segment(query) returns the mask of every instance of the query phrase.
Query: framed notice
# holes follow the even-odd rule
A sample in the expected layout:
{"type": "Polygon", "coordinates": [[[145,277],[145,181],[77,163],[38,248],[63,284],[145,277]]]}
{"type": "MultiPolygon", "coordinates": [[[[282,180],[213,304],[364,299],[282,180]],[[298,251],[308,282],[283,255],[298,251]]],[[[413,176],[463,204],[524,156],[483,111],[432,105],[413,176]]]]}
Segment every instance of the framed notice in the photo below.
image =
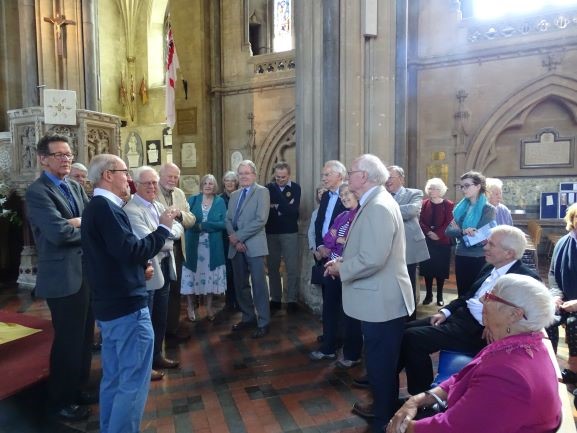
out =
{"type": "Polygon", "coordinates": [[[558,219],[559,193],[557,192],[542,192],[540,200],[540,219],[558,219]]]}
{"type": "Polygon", "coordinates": [[[146,152],[148,164],[152,166],[161,164],[161,153],[160,144],[161,146],[160,140],[146,140],[146,152]]]}

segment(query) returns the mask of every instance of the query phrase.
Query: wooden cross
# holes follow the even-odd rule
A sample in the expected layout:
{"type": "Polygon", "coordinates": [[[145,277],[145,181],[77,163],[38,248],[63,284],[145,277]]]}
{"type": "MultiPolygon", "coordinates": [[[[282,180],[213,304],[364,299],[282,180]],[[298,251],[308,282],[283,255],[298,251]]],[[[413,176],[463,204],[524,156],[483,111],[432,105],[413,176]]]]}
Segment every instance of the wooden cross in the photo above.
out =
{"type": "Polygon", "coordinates": [[[68,20],[64,18],[64,16],[58,13],[55,17],[44,17],[44,21],[50,23],[54,25],[56,40],[57,52],[58,56],[63,56],[64,49],[63,36],[62,32],[65,26],[70,24],[71,25],[76,25],[76,22],[72,20],[68,20]]]}

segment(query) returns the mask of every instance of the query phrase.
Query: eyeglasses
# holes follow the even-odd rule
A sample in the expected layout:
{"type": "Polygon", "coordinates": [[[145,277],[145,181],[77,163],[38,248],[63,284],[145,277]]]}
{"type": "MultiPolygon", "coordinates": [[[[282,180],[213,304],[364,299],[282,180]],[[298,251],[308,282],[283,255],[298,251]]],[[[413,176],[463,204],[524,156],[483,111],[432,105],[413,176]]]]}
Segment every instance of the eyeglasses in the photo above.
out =
{"type": "Polygon", "coordinates": [[[364,170],[355,170],[351,171],[347,171],[347,175],[350,177],[352,174],[360,172],[364,172],[364,170]]]}
{"type": "Polygon", "coordinates": [[[148,187],[153,186],[157,186],[158,184],[158,182],[156,181],[149,181],[145,182],[135,182],[148,187]]]}
{"type": "Polygon", "coordinates": [[[128,169],[110,169],[106,171],[115,172],[122,172],[128,175],[129,171],[128,169]]]}
{"type": "Polygon", "coordinates": [[[508,306],[521,309],[523,311],[523,315],[522,317],[526,320],[527,320],[527,316],[522,308],[496,295],[495,295],[491,292],[486,292],[482,299],[483,299],[483,302],[487,302],[489,300],[501,303],[508,306]]]}
{"type": "Polygon", "coordinates": [[[465,190],[469,188],[474,185],[477,185],[474,183],[470,183],[472,184],[462,184],[458,187],[462,190],[465,190]]]}
{"type": "Polygon", "coordinates": [[[74,161],[75,155],[71,153],[65,153],[58,152],[54,153],[50,153],[46,155],[49,156],[56,158],[54,159],[63,160],[67,160],[72,161],[73,159],[74,161]]]}

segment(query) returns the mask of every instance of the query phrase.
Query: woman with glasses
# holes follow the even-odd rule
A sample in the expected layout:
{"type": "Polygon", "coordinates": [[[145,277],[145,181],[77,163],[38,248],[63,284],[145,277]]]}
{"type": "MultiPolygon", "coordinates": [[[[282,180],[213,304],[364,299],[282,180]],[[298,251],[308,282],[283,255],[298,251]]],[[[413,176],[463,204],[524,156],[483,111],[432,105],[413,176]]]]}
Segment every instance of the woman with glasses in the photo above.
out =
{"type": "Polygon", "coordinates": [[[483,242],[468,246],[463,238],[468,235],[475,235],[478,229],[495,220],[496,210],[488,201],[486,194],[486,180],[484,175],[475,171],[470,171],[460,176],[460,189],[465,197],[453,209],[453,220],[449,225],[445,232],[447,236],[456,239],[455,260],[455,270],[458,295],[462,295],[468,291],[485,264],[483,242]]]}
{"type": "Polygon", "coordinates": [[[569,349],[568,368],[562,371],[563,383],[577,385],[577,202],[567,209],[565,217],[566,229],[569,233],[560,239],[555,246],[549,272],[549,284],[555,296],[556,304],[561,320],[554,326],[547,330],[556,353],[559,338],[558,325],[564,323],[567,344],[569,349]]]}
{"type": "Polygon", "coordinates": [[[222,232],[225,228],[226,205],[223,199],[217,195],[218,185],[215,178],[211,173],[203,176],[200,183],[201,193],[189,198],[190,211],[196,216],[196,223],[185,231],[186,254],[182,272],[181,294],[187,295],[189,320],[193,321],[196,319],[193,295],[206,295],[206,305],[207,319],[212,322],[215,318],[215,313],[212,307],[212,298],[214,294],[221,294],[225,292],[227,284],[226,277],[225,257],[222,236],[222,232]]]}
{"type": "MultiPolygon", "coordinates": [[[[222,236],[225,255],[226,270],[227,286],[225,296],[225,310],[229,312],[239,311],[239,307],[236,298],[233,275],[232,263],[230,259],[226,258],[226,253],[229,247],[229,240],[227,231],[224,229],[222,236]]],[[[220,195],[224,202],[227,210],[231,194],[238,189],[239,183],[237,174],[233,171],[227,171],[224,175],[222,180],[223,184],[223,191],[220,195]]]]}
{"type": "Polygon", "coordinates": [[[434,279],[436,279],[437,287],[437,306],[444,306],[443,291],[444,281],[449,278],[451,251],[451,243],[449,238],[445,235],[445,231],[452,219],[454,203],[444,198],[447,188],[442,179],[433,177],[426,182],[425,191],[429,198],[423,200],[419,221],[422,230],[425,235],[430,258],[419,265],[420,275],[424,276],[426,288],[426,295],[422,305],[427,305],[431,303],[433,298],[432,288],[434,279]]]}
{"type": "MultiPolygon", "coordinates": [[[[337,341],[340,321],[344,319],[344,340],[342,358],[337,361],[337,366],[344,369],[350,368],[360,363],[360,359],[362,347],[362,335],[359,321],[345,315],[342,305],[342,285],[339,277],[324,276],[323,284],[325,288],[325,295],[323,301],[323,338],[319,350],[311,352],[309,356],[311,360],[336,359],[337,341]]],[[[349,189],[348,183],[344,182],[339,188],[339,197],[347,210],[339,214],[328,231],[323,238],[323,245],[330,250],[329,260],[334,260],[341,257],[349,230],[359,208],[359,203],[356,197],[349,189]]]]}
{"type": "Polygon", "coordinates": [[[431,390],[412,396],[394,415],[386,429],[386,433],[478,433],[495,432],[518,433],[539,433],[556,431],[561,422],[561,404],[554,361],[549,354],[542,329],[554,321],[555,307],[553,297],[544,285],[530,276],[515,274],[507,274],[498,279],[492,291],[482,297],[484,326],[493,334],[494,341],[484,349],[461,371],[431,390]],[[418,419],[435,412],[423,410],[434,405],[442,412],[428,418],[418,419]]]}

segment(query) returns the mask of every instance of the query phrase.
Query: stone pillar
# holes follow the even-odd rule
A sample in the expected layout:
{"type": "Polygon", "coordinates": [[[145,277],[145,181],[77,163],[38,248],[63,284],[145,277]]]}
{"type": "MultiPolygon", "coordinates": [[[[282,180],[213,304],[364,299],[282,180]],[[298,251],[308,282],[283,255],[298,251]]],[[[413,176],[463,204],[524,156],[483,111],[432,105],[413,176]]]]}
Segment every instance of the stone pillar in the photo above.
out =
{"type": "Polygon", "coordinates": [[[323,114],[323,155],[325,160],[339,159],[339,125],[340,63],[340,0],[323,0],[322,20],[323,38],[322,55],[323,63],[322,67],[323,75],[323,102],[322,106],[323,114]]]}
{"type": "Polygon", "coordinates": [[[38,73],[36,35],[35,0],[19,0],[19,19],[20,39],[22,90],[22,102],[23,106],[35,106],[39,105],[39,91],[37,87],[40,84],[38,80],[38,73]]]}
{"type": "Polygon", "coordinates": [[[98,72],[99,70],[97,44],[98,42],[96,22],[96,6],[94,0],[84,0],[82,3],[82,20],[83,18],[82,29],[83,33],[82,37],[83,41],[85,97],[85,109],[93,111],[100,111],[100,108],[97,82],[99,78],[98,72]]]}

